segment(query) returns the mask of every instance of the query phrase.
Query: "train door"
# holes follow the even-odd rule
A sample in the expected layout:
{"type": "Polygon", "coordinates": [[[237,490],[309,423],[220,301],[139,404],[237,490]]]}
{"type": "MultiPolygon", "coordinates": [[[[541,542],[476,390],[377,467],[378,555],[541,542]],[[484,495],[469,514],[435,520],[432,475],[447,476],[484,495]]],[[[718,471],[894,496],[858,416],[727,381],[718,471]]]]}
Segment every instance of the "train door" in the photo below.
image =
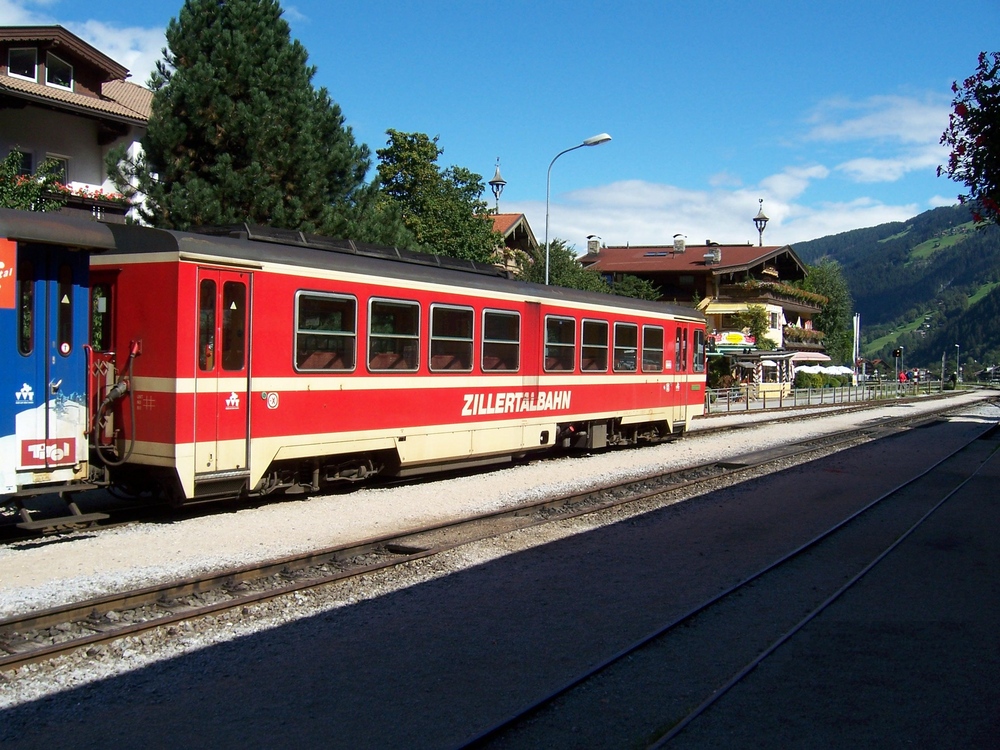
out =
{"type": "Polygon", "coordinates": [[[247,471],[249,431],[248,413],[249,386],[248,329],[251,274],[244,271],[198,268],[197,354],[195,388],[195,474],[242,473],[247,471]]]}
{"type": "Polygon", "coordinates": [[[0,473],[3,492],[13,492],[36,484],[85,478],[87,461],[86,351],[82,345],[87,339],[87,255],[62,247],[0,240],[0,310],[3,314],[3,348],[6,353],[2,379],[7,406],[0,413],[13,415],[13,419],[5,418],[0,441],[6,445],[0,473]],[[12,475],[16,467],[17,481],[12,475]]]}

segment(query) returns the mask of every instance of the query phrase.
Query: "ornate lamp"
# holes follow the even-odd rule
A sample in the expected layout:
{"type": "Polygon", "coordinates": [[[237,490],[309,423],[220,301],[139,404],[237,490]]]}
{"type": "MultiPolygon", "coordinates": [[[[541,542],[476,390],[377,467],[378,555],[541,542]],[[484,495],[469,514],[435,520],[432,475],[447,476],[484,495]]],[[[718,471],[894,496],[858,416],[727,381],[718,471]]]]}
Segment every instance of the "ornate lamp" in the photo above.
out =
{"type": "Polygon", "coordinates": [[[762,246],[762,235],[767,223],[769,219],[764,213],[762,207],[763,199],[759,199],[760,207],[758,214],[754,217],[753,221],[759,233],[759,246],[762,246]]]}
{"type": "Polygon", "coordinates": [[[506,184],[501,175],[499,163],[499,157],[497,157],[497,163],[494,177],[489,182],[492,192],[495,198],[496,211],[499,213],[499,198],[506,184]]]}

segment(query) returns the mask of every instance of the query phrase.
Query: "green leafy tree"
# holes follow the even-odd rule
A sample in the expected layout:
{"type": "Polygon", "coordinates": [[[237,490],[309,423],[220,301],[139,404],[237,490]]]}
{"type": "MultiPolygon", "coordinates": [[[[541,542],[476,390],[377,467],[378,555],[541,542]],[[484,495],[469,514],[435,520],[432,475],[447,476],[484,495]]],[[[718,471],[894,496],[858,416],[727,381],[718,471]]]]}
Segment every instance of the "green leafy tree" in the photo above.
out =
{"type": "Polygon", "coordinates": [[[386,148],[377,150],[379,160],[378,179],[387,208],[398,210],[406,227],[414,236],[419,248],[433,253],[482,262],[493,262],[503,238],[494,230],[488,205],[482,198],[484,187],[481,176],[461,167],[453,166],[441,170],[436,161],[443,151],[438,145],[437,136],[433,139],[422,133],[407,133],[390,129],[386,148]]]}
{"type": "Polygon", "coordinates": [[[166,33],[168,46],[149,83],[154,93],[148,130],[142,141],[144,156],[135,162],[120,162],[114,171],[119,190],[145,194],[146,204],[139,210],[144,221],[168,228],[247,222],[323,233],[362,226],[378,218],[369,201],[366,213],[355,199],[366,198],[363,180],[371,161],[367,146],[356,144],[340,110],[324,88],[314,89],[311,83],[315,68],[307,65],[307,51],[293,39],[277,0],[186,0],[177,18],[170,20],[166,33]]]}
{"type": "MultiPolygon", "coordinates": [[[[554,238],[550,241],[549,260],[549,285],[605,293],[610,293],[610,287],[601,275],[595,271],[586,269],[579,263],[574,248],[562,239],[554,238]]],[[[540,247],[535,255],[527,263],[523,264],[518,275],[523,280],[538,283],[545,283],[546,256],[544,247],[540,247]]]]}
{"type": "Polygon", "coordinates": [[[769,329],[769,317],[766,309],[760,305],[749,305],[746,311],[736,314],[734,318],[737,326],[748,331],[755,339],[755,345],[758,350],[769,351],[776,349],[776,343],[767,336],[769,329]]]}
{"type": "MultiPolygon", "coordinates": [[[[550,285],[655,301],[661,299],[660,291],[651,283],[632,275],[625,275],[609,284],[601,274],[582,266],[577,257],[575,249],[564,240],[555,237],[550,243],[549,264],[549,281],[550,285]]],[[[519,279],[541,284],[545,283],[546,254],[543,247],[537,250],[535,255],[522,264],[517,275],[519,279]]]]}
{"type": "Polygon", "coordinates": [[[0,163],[0,207],[45,212],[58,211],[67,201],[59,192],[61,172],[58,162],[47,160],[40,164],[33,175],[21,175],[22,155],[20,151],[12,150],[0,163]]]}
{"type": "Polygon", "coordinates": [[[806,290],[822,295],[828,300],[814,320],[814,327],[824,333],[824,345],[827,352],[835,361],[851,362],[853,349],[853,301],[840,264],[834,260],[823,259],[817,265],[809,267],[809,273],[801,284],[806,290]]]}
{"type": "Polygon", "coordinates": [[[633,275],[625,274],[611,284],[611,292],[617,295],[653,301],[661,299],[661,295],[659,289],[651,282],[633,275]]]}
{"type": "Polygon", "coordinates": [[[952,89],[955,94],[948,126],[941,138],[941,143],[951,148],[947,166],[938,166],[938,175],[945,174],[951,179],[966,184],[969,193],[958,195],[961,203],[973,203],[973,215],[976,221],[1000,222],[1000,52],[979,54],[977,70],[961,84],[953,83],[952,89]]]}

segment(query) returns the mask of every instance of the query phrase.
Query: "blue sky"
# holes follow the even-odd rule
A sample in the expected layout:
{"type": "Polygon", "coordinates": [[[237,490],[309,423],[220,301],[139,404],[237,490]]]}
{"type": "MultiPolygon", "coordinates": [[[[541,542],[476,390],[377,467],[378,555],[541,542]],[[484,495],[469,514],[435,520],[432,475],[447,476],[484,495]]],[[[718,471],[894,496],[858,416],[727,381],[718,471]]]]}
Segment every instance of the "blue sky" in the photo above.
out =
{"type": "MultiPolygon", "coordinates": [[[[758,241],[752,221],[761,200],[770,219],[764,244],[786,244],[910,217],[930,208],[955,203],[961,186],[935,174],[947,157],[938,140],[947,124],[952,83],[973,73],[979,52],[1000,48],[1000,4],[995,0],[873,0],[732,2],[728,0],[577,2],[442,0],[291,0],[283,5],[294,36],[304,44],[317,71],[313,84],[327,87],[359,140],[374,150],[385,145],[387,128],[438,135],[442,167],[457,164],[491,179],[498,156],[506,188],[500,199],[501,212],[525,212],[539,242],[545,231],[546,171],[556,154],[604,131],[613,141],[562,155],[552,167],[549,234],[584,249],[587,235],[598,235],[609,245],[670,244],[675,233],[686,234],[690,243],[758,241]]],[[[181,7],[181,0],[37,0],[0,0],[0,24],[62,24],[132,70],[134,81],[144,83],[164,44],[163,29],[181,7]]]]}

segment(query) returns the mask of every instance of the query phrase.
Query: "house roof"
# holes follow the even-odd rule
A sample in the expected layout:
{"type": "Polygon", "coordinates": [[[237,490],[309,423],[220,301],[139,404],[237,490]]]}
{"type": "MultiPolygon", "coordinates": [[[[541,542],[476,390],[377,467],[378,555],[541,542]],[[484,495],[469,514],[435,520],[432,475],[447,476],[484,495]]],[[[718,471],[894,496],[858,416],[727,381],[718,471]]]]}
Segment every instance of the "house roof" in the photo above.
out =
{"type": "Polygon", "coordinates": [[[530,245],[534,247],[538,244],[524,214],[509,213],[492,215],[494,232],[495,231],[503,235],[505,239],[521,232],[526,234],[530,245]]]}
{"type": "Polygon", "coordinates": [[[58,24],[50,26],[8,26],[0,27],[0,42],[47,42],[54,48],[64,48],[75,56],[95,66],[105,74],[105,80],[124,79],[129,75],[129,70],[58,24]]]}
{"type": "Polygon", "coordinates": [[[109,81],[103,84],[101,97],[80,94],[0,74],[0,95],[4,94],[42,105],[88,114],[92,114],[137,124],[144,124],[148,122],[153,93],[143,87],[124,80],[109,81]]]}
{"type": "Polygon", "coordinates": [[[806,268],[790,246],[716,245],[688,245],[684,253],[675,253],[673,245],[651,246],[603,247],[596,253],[590,253],[580,259],[583,265],[605,273],[629,273],[633,274],[654,273],[723,274],[743,271],[787,254],[804,272],[806,268]],[[708,264],[705,259],[706,253],[717,248],[721,254],[721,262],[708,264]]]}
{"type": "Polygon", "coordinates": [[[494,230],[506,236],[508,234],[515,229],[517,224],[525,220],[524,215],[511,213],[499,214],[492,215],[494,230]]]}
{"type": "Polygon", "coordinates": [[[0,26],[0,43],[39,43],[57,51],[64,50],[71,59],[85,62],[96,72],[101,91],[99,96],[92,93],[79,93],[0,73],[0,94],[39,105],[134,124],[144,125],[148,122],[153,94],[144,87],[125,80],[129,73],[127,69],[61,26],[0,26]]]}

